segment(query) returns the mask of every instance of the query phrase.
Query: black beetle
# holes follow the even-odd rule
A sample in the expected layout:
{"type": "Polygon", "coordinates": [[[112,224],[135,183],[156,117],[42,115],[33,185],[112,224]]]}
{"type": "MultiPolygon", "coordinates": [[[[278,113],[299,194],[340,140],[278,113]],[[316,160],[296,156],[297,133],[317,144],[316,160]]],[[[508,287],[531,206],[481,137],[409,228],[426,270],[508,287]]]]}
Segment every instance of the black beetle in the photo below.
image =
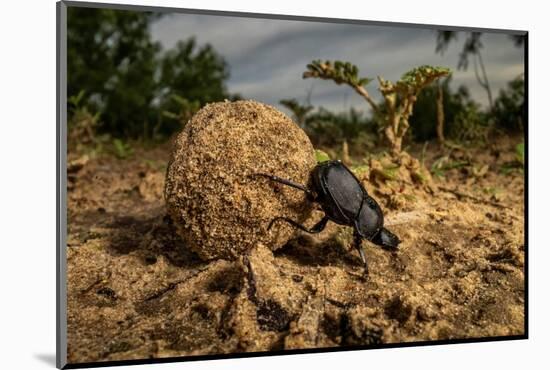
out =
{"type": "Polygon", "coordinates": [[[284,220],[299,229],[309,233],[318,233],[322,231],[329,220],[341,225],[350,226],[354,228],[354,246],[358,251],[365,266],[365,273],[368,273],[368,266],[364,251],[360,244],[363,238],[386,249],[396,249],[400,242],[399,238],[383,226],[383,214],[379,205],[367,192],[361,183],[352,172],[340,160],[333,160],[320,163],[311,171],[309,187],[269,174],[256,174],[255,176],[266,177],[270,180],[290,186],[305,192],[309,200],[319,204],[325,213],[324,217],[310,229],[307,228],[293,220],[283,217],[277,217],[270,222],[269,229],[276,220],[284,220]]]}

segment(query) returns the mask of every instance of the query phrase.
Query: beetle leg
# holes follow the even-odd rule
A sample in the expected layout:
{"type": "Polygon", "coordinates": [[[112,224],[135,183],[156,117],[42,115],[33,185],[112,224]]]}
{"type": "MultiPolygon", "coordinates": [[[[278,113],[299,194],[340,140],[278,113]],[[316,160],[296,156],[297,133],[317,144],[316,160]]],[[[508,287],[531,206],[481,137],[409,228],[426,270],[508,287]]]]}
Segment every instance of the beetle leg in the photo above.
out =
{"type": "Polygon", "coordinates": [[[328,216],[324,216],[321,220],[312,227],[309,232],[312,233],[319,233],[324,230],[329,220],[328,216]]]}
{"type": "Polygon", "coordinates": [[[319,233],[324,230],[329,219],[326,215],[317,223],[310,229],[308,229],[304,226],[288,218],[283,217],[279,217],[275,218],[271,221],[269,226],[268,229],[271,229],[272,226],[275,221],[280,220],[286,221],[286,222],[303,231],[308,233],[313,234],[319,233]]]}
{"type": "Polygon", "coordinates": [[[272,175],[268,174],[258,173],[257,174],[253,174],[249,176],[258,176],[267,178],[272,181],[276,182],[289,186],[293,187],[302,191],[305,192],[309,200],[312,201],[314,200],[314,196],[312,192],[306,187],[300,184],[291,181],[286,179],[281,178],[277,176],[272,175]]]}
{"type": "Polygon", "coordinates": [[[365,275],[368,275],[368,266],[366,256],[361,244],[362,244],[362,239],[363,239],[359,233],[355,232],[354,235],[354,239],[353,244],[359,253],[361,259],[364,265],[365,275]]]}

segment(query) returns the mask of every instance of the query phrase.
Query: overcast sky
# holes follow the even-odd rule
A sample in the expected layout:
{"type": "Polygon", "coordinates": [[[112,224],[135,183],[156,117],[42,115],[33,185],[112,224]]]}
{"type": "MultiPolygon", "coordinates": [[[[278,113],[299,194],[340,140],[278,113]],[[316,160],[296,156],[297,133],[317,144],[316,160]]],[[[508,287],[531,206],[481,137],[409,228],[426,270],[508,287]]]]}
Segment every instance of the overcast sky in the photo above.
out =
{"type": "MultiPolygon", "coordinates": [[[[311,89],[311,104],[335,111],[343,111],[352,107],[368,111],[365,102],[348,87],[337,85],[329,81],[302,78],[306,64],[315,59],[322,59],[350,61],[358,65],[361,76],[373,77],[380,75],[387,79],[395,80],[411,68],[424,64],[447,66],[453,69],[453,88],[463,84],[469,88],[473,98],[483,105],[487,106],[487,96],[475,79],[473,64],[465,71],[456,70],[458,59],[466,34],[461,32],[457,41],[452,43],[443,56],[435,53],[436,34],[434,30],[388,26],[336,24],[300,21],[271,20],[207,15],[175,14],[165,16],[151,25],[153,40],[160,41],[164,49],[173,47],[177,41],[194,36],[200,45],[209,43],[227,60],[230,69],[229,92],[280,107],[279,100],[287,98],[296,98],[304,103],[311,89]]],[[[484,47],[482,52],[494,97],[505,84],[522,73],[524,60],[523,49],[516,47],[506,34],[487,33],[481,38],[484,47]]],[[[369,93],[378,98],[377,84],[374,80],[368,87],[369,93]]]]}

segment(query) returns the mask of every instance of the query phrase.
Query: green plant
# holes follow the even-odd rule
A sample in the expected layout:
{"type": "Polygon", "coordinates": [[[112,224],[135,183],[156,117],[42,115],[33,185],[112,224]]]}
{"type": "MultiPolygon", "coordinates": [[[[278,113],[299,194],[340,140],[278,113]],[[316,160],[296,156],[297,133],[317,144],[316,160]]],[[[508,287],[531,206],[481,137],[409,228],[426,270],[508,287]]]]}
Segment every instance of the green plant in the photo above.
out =
{"type": "Polygon", "coordinates": [[[477,104],[471,102],[465,106],[456,114],[451,122],[449,122],[449,126],[450,136],[457,141],[478,144],[487,142],[490,128],[489,121],[487,115],[482,112],[477,104]]]}
{"type": "Polygon", "coordinates": [[[200,46],[193,37],[185,41],[179,41],[174,47],[163,54],[159,63],[161,94],[161,109],[174,112],[179,108],[180,103],[174,100],[172,96],[177,95],[184,97],[190,102],[196,101],[203,105],[209,102],[221,101],[227,98],[233,101],[233,97],[228,93],[225,82],[229,77],[229,70],[225,59],[209,44],[200,46]]]}
{"type": "Polygon", "coordinates": [[[161,160],[143,159],[142,162],[151,169],[155,171],[164,172],[166,171],[167,164],[165,161],[161,160]]]}
{"type": "Polygon", "coordinates": [[[191,101],[177,94],[172,94],[171,99],[179,105],[179,109],[178,113],[174,113],[166,110],[161,111],[164,116],[170,119],[177,120],[181,124],[182,128],[187,122],[200,108],[200,102],[195,100],[191,101]]]}
{"type": "Polygon", "coordinates": [[[362,178],[362,177],[370,172],[370,166],[364,164],[360,165],[352,166],[351,169],[358,178],[362,178]]]}
{"type": "MultiPolygon", "coordinates": [[[[459,55],[458,69],[467,70],[470,59],[474,64],[474,73],[477,81],[487,94],[489,106],[491,111],[496,107],[496,101],[493,103],[492,93],[487,72],[485,68],[482,56],[483,43],[482,42],[483,33],[473,31],[466,35],[462,50],[459,55]]],[[[441,30],[436,33],[437,40],[436,43],[436,52],[443,54],[453,40],[458,40],[459,32],[453,31],[441,30]]],[[[526,40],[526,35],[508,35],[516,47],[523,47],[526,40]]]]}
{"type": "Polygon", "coordinates": [[[524,172],[525,152],[524,143],[522,142],[516,145],[514,151],[515,149],[515,160],[504,164],[500,167],[500,172],[504,174],[508,174],[512,172],[517,171],[524,172]]]}
{"type": "Polygon", "coordinates": [[[98,144],[97,130],[100,125],[100,112],[92,113],[84,102],[85,91],[81,90],[78,94],[74,95],[68,97],[68,110],[70,114],[68,122],[68,144],[70,148],[82,149],[84,147],[89,147],[98,144]]]}
{"type": "Polygon", "coordinates": [[[376,125],[374,125],[372,119],[367,117],[354,109],[353,108],[346,112],[334,113],[323,108],[319,108],[318,110],[309,114],[306,118],[304,129],[312,141],[315,147],[329,148],[333,148],[341,146],[345,140],[349,146],[349,151],[352,156],[362,156],[365,150],[372,148],[375,144],[377,136],[376,125]]]}
{"type": "Polygon", "coordinates": [[[495,101],[493,112],[495,119],[495,125],[509,131],[522,131],[525,125],[524,108],[525,107],[524,102],[525,102],[524,91],[525,83],[523,75],[522,75],[509,82],[507,88],[500,91],[499,95],[495,101]]]}
{"type": "Polygon", "coordinates": [[[151,13],[122,11],[111,9],[96,9],[69,7],[67,21],[67,95],[75,95],[82,90],[86,90],[85,97],[91,110],[101,112],[103,121],[101,131],[119,135],[141,135],[143,121],[149,118],[151,104],[156,91],[156,83],[153,75],[157,62],[156,56],[161,46],[151,40],[149,29],[149,20],[156,16],[151,13]]]}
{"type": "Polygon", "coordinates": [[[484,194],[489,195],[494,199],[497,200],[500,198],[504,190],[498,187],[485,187],[480,190],[484,193],[484,194]]]}
{"type": "Polygon", "coordinates": [[[130,145],[129,143],[125,142],[120,139],[114,139],[113,142],[114,152],[116,156],[120,159],[125,159],[129,157],[133,154],[133,149],[130,145]]]}
{"type": "Polygon", "coordinates": [[[387,81],[378,76],[380,86],[379,88],[384,98],[388,112],[385,132],[387,137],[392,144],[392,151],[395,155],[401,151],[402,141],[409,127],[409,117],[412,115],[413,107],[418,95],[422,89],[441,77],[449,75],[451,71],[447,68],[441,67],[422,66],[413,69],[403,75],[401,79],[394,83],[387,81]]]}
{"type": "Polygon", "coordinates": [[[315,153],[316,161],[319,163],[325,162],[330,160],[330,156],[325,152],[321,150],[317,149],[316,148],[315,153]]]}
{"type": "Polygon", "coordinates": [[[313,106],[309,104],[300,104],[297,100],[293,98],[294,99],[286,99],[280,100],[280,104],[281,104],[292,112],[294,119],[299,126],[303,128],[305,125],[308,114],[313,110],[313,106]]]}
{"type": "Polygon", "coordinates": [[[450,157],[445,155],[435,160],[431,167],[431,173],[435,176],[441,178],[445,177],[446,172],[453,169],[462,168],[470,165],[470,161],[459,161],[451,159],[450,157]]]}
{"type": "Polygon", "coordinates": [[[523,142],[516,145],[516,160],[520,163],[523,168],[524,166],[524,160],[525,156],[524,149],[524,144],[523,142]]]}
{"type": "Polygon", "coordinates": [[[443,137],[445,146],[449,147],[453,146],[452,141],[458,142],[464,138],[468,141],[483,141],[488,129],[488,119],[489,117],[471,97],[469,91],[465,86],[461,86],[456,90],[452,90],[450,86],[451,78],[449,77],[437,84],[433,84],[423,89],[418,96],[413,109],[413,113],[409,120],[414,139],[417,141],[425,141],[433,139],[437,137],[440,142],[443,137]],[[439,93],[439,87],[441,88],[444,118],[444,123],[443,132],[437,133],[434,122],[438,121],[438,112],[437,105],[433,102],[438,99],[439,93]],[[472,132],[465,135],[464,130],[472,132]],[[464,126],[467,126],[470,121],[470,128],[464,126]],[[467,125],[462,125],[466,121],[467,125]]]}
{"type": "Polygon", "coordinates": [[[102,125],[97,129],[101,133],[107,133],[115,137],[149,139],[153,137],[165,137],[182,128],[178,121],[162,120],[164,111],[179,113],[179,103],[172,99],[173,94],[183,96],[190,101],[199,101],[201,105],[209,102],[222,100],[229,97],[225,83],[229,75],[228,67],[223,57],[210,45],[200,45],[192,38],[178,42],[174,47],[164,51],[151,36],[151,24],[163,13],[138,12],[110,9],[95,9],[80,7],[68,7],[67,28],[67,96],[75,96],[85,89],[84,98],[90,111],[101,113],[102,125]]]}
{"type": "MultiPolygon", "coordinates": [[[[407,72],[396,82],[387,81],[378,75],[379,90],[384,98],[384,107],[382,116],[385,135],[390,144],[392,154],[397,155],[401,152],[403,139],[410,125],[409,118],[413,111],[413,107],[418,95],[422,89],[441,77],[449,75],[451,70],[443,67],[421,66],[407,72]]],[[[333,62],[316,60],[307,65],[307,70],[303,74],[303,78],[318,78],[333,81],[337,84],[345,84],[353,88],[371,107],[375,113],[379,113],[381,109],[368,93],[365,87],[374,79],[359,76],[358,67],[348,62],[337,61],[333,62]]]]}

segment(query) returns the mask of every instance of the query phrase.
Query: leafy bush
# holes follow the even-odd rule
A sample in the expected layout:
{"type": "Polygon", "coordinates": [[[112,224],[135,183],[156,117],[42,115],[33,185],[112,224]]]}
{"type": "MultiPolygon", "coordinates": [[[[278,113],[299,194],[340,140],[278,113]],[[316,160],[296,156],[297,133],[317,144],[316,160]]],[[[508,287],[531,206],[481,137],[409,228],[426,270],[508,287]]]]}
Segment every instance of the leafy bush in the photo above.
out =
{"type": "Polygon", "coordinates": [[[524,148],[524,144],[523,142],[516,145],[516,158],[517,162],[521,164],[522,168],[524,165],[525,157],[524,148]]]}
{"type": "Polygon", "coordinates": [[[317,149],[315,149],[315,153],[316,161],[319,163],[325,162],[330,160],[330,156],[325,152],[321,150],[317,149]]]}
{"type": "Polygon", "coordinates": [[[421,90],[440,78],[450,74],[450,70],[444,67],[422,66],[414,68],[406,73],[396,82],[387,81],[378,75],[379,88],[384,100],[384,112],[380,115],[380,108],[364,87],[373,80],[366,77],[359,77],[358,67],[348,62],[336,61],[324,61],[317,60],[307,65],[307,69],[303,74],[303,78],[318,78],[333,81],[337,84],[346,84],[353,88],[359,95],[363,97],[377,115],[383,122],[385,136],[390,144],[392,154],[396,156],[401,152],[403,139],[410,125],[409,119],[413,111],[413,107],[421,90]]]}
{"type": "Polygon", "coordinates": [[[374,146],[377,138],[376,127],[371,119],[367,117],[363,114],[352,108],[348,112],[334,113],[323,108],[319,108],[318,110],[308,115],[305,121],[304,126],[305,130],[315,147],[330,148],[338,147],[347,141],[351,153],[360,155],[368,149],[374,146]]]}
{"type": "Polygon", "coordinates": [[[487,114],[481,111],[478,104],[470,102],[464,106],[461,110],[456,113],[449,125],[449,129],[450,137],[457,141],[472,144],[483,144],[487,142],[490,128],[487,114]]]}
{"type": "Polygon", "coordinates": [[[70,114],[70,118],[67,123],[68,127],[68,140],[69,148],[79,150],[96,144],[98,140],[97,137],[97,130],[100,125],[99,119],[100,115],[99,112],[93,113],[89,110],[88,106],[84,105],[83,100],[85,92],[86,91],[82,90],[79,93],[68,98],[68,110],[70,114]]]}
{"type": "Polygon", "coordinates": [[[120,159],[125,159],[129,157],[133,154],[133,149],[128,142],[125,142],[120,139],[114,139],[113,142],[114,154],[120,159]]]}
{"type": "MultiPolygon", "coordinates": [[[[172,94],[171,98],[178,106],[177,113],[172,112],[167,110],[162,111],[163,116],[168,118],[176,122],[180,126],[177,128],[182,128],[193,115],[199,110],[201,106],[199,101],[195,100],[191,101],[177,94],[172,94]]],[[[152,136],[156,136],[156,132],[155,131],[152,136]]]]}
{"type": "Polygon", "coordinates": [[[98,130],[116,137],[135,138],[151,138],[154,134],[168,136],[181,126],[172,120],[163,120],[162,111],[177,112],[180,106],[171,97],[178,95],[190,101],[197,101],[203,104],[229,97],[225,85],[228,75],[228,68],[223,58],[209,45],[198,46],[193,38],[178,43],[176,47],[163,53],[160,44],[152,41],[149,28],[151,23],[161,17],[160,13],[126,11],[122,10],[69,7],[67,28],[68,96],[74,96],[85,90],[82,100],[89,109],[100,113],[103,124],[98,130]]]}
{"type": "Polygon", "coordinates": [[[525,120],[524,111],[525,104],[524,91],[525,82],[522,74],[521,76],[509,82],[507,87],[505,90],[501,90],[499,95],[495,101],[493,115],[494,113],[495,123],[497,127],[509,131],[522,131],[526,122],[525,120]]]}
{"type": "MultiPolygon", "coordinates": [[[[470,96],[469,92],[465,86],[460,86],[456,91],[452,91],[450,87],[451,78],[447,78],[441,83],[441,87],[443,95],[444,131],[444,136],[457,141],[471,141],[476,142],[483,141],[486,137],[488,133],[488,114],[482,111],[480,106],[470,96]]],[[[430,140],[436,137],[436,130],[434,123],[437,119],[437,111],[435,102],[438,92],[438,86],[433,85],[425,88],[418,96],[417,101],[413,110],[413,114],[410,119],[410,123],[415,140],[420,141],[425,141],[430,140]]]]}
{"type": "Polygon", "coordinates": [[[280,100],[280,104],[281,104],[292,112],[293,118],[298,125],[303,128],[305,124],[308,114],[313,110],[313,106],[309,104],[301,104],[294,98],[290,99],[284,99],[280,100]]]}
{"type": "Polygon", "coordinates": [[[515,148],[515,156],[514,160],[503,164],[500,169],[501,173],[508,174],[514,171],[518,171],[523,172],[525,164],[525,148],[523,142],[516,144],[515,148]]]}

